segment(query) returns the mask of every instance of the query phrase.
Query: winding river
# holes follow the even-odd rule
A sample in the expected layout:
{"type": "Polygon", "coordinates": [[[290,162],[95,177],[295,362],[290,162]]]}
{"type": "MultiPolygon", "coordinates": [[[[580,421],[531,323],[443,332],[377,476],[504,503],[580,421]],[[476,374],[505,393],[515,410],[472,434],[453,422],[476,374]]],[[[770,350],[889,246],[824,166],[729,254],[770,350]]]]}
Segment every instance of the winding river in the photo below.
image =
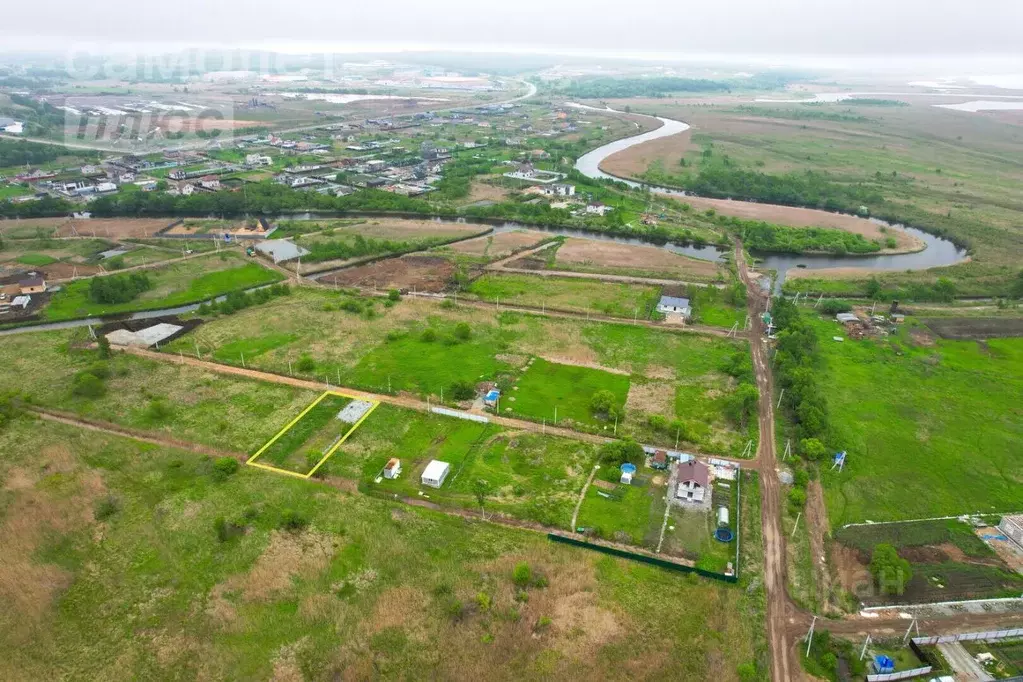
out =
{"type": "MultiPolygon", "coordinates": [[[[799,266],[812,269],[857,268],[876,270],[915,270],[956,264],[967,259],[967,252],[949,241],[918,229],[897,224],[874,220],[893,229],[912,234],[925,244],[925,249],[912,253],[859,256],[805,255],[773,253],[755,253],[760,260],[760,269],[776,270],[774,292],[780,293],[788,271],[799,266]]],[[[600,169],[600,164],[611,155],[645,142],[681,133],[691,128],[685,122],[654,116],[662,125],[654,130],[612,142],[591,151],[578,159],[575,168],[587,177],[620,181],[632,186],[676,197],[685,197],[686,193],[680,190],[646,184],[609,174],[600,169]]],[[[574,103],[577,108],[600,112],[624,113],[608,108],[602,109],[574,103]]],[[[686,254],[698,258],[706,258],[699,254],[686,254]]]]}

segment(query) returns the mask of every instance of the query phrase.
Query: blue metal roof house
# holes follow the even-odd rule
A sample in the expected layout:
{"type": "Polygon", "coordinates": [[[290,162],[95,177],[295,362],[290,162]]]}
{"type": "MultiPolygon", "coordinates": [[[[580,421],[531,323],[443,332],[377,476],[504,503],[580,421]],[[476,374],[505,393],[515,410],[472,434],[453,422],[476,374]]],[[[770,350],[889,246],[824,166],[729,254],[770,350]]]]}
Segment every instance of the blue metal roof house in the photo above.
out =
{"type": "Polygon", "coordinates": [[[667,315],[681,315],[686,318],[690,318],[692,314],[692,309],[688,298],[668,296],[661,296],[656,308],[658,312],[667,315]]]}

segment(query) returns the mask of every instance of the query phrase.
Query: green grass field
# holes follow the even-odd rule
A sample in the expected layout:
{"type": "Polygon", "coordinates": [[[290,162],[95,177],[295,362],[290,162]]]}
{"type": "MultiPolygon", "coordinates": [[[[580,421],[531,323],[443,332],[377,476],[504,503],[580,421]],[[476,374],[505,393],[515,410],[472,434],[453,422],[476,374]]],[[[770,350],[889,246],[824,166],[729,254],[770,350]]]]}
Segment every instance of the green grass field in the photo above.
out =
{"type": "Polygon", "coordinates": [[[824,472],[823,479],[832,528],[851,522],[918,518],[974,512],[1001,512],[1023,509],[1023,467],[1019,466],[1019,445],[1023,440],[1023,417],[1019,410],[1019,396],[1023,394],[1023,339],[993,339],[986,342],[937,340],[918,344],[904,328],[896,339],[833,342],[830,337],[842,333],[836,322],[816,322],[824,360],[824,375],[835,442],[849,453],[844,473],[824,472]]]}
{"type": "MultiPolygon", "coordinates": [[[[168,352],[199,353],[223,363],[252,367],[377,392],[407,391],[425,399],[451,401],[454,382],[498,381],[506,391],[502,406],[539,420],[548,416],[525,389],[512,390],[516,380],[530,382],[531,369],[520,375],[529,360],[564,365],[574,363],[603,367],[620,372],[609,379],[633,398],[625,403],[625,422],[619,424],[619,433],[631,434],[644,442],[674,445],[676,431],[654,432],[647,424],[650,413],[684,420],[695,445],[703,451],[739,455],[757,427],[739,431],[725,415],[725,405],[736,383],[720,370],[735,353],[748,353],[746,344],[724,339],[662,331],[632,325],[549,318],[461,306],[444,306],[434,301],[406,298],[389,308],[376,302],[372,314],[338,310],[350,297],[338,292],[299,289],[292,294],[255,308],[210,321],[168,346],[168,352]],[[470,327],[468,340],[455,339],[455,328],[460,322],[470,327]],[[426,329],[434,330],[433,341],[422,339],[426,329]],[[266,327],[265,319],[274,319],[273,328],[266,327]]],[[[575,404],[575,420],[581,415],[587,428],[595,427],[588,413],[589,395],[567,395],[575,404]]],[[[540,401],[549,399],[551,386],[534,386],[540,401]]],[[[603,371],[587,367],[579,374],[602,377],[603,371]]],[[[567,384],[563,381],[552,386],[561,392],[567,384]]]]}
{"type": "Polygon", "coordinates": [[[467,293],[483,301],[540,308],[544,306],[554,309],[589,312],[616,317],[648,319],[660,296],[660,287],[625,284],[619,284],[569,278],[544,277],[514,274],[487,274],[473,281],[467,293]]]}
{"type": "Polygon", "coordinates": [[[43,314],[48,320],[60,320],[172,307],[208,300],[217,296],[279,281],[285,276],[251,262],[243,262],[240,256],[230,254],[223,257],[209,256],[186,261],[147,271],[154,285],[152,289],[125,303],[117,304],[102,304],[91,301],[89,297],[89,280],[81,280],[70,283],[60,292],[54,295],[43,314]]]}
{"type": "Polygon", "coordinates": [[[499,673],[503,679],[614,677],[624,669],[663,679],[736,679],[739,665],[756,662],[767,679],[762,597],[737,586],[680,578],[677,574],[547,542],[544,536],[375,499],[247,467],[220,481],[207,457],[65,426],[17,420],[0,433],[0,485],[4,491],[0,522],[6,570],[0,571],[0,679],[303,679],[359,678],[476,680],[499,673]],[[547,585],[518,588],[512,582],[513,568],[524,561],[547,585]],[[287,531],[284,519],[307,522],[306,527],[287,531]],[[680,603],[693,618],[677,618],[680,603]]]}
{"type": "Polygon", "coordinates": [[[291,427],[249,461],[282,469],[296,473],[305,474],[312,470],[334,444],[337,439],[352,429],[352,425],[338,420],[336,415],[353,399],[335,395],[327,395],[310,409],[291,427]]]}
{"type": "Polygon", "coordinates": [[[596,369],[553,363],[537,357],[514,385],[502,398],[501,414],[511,416],[521,415],[537,420],[544,419],[553,422],[556,413],[559,426],[573,422],[580,424],[594,426],[607,424],[595,416],[591,408],[590,401],[597,392],[606,390],[614,394],[615,408],[623,410],[629,389],[629,377],[596,369]]]}
{"type": "Polygon", "coordinates": [[[26,253],[14,259],[19,263],[26,265],[41,267],[47,265],[57,262],[57,259],[44,254],[32,253],[26,253]]]}
{"type": "MultiPolygon", "coordinates": [[[[577,522],[578,526],[601,537],[640,546],[644,544],[651,522],[652,489],[638,485],[619,485],[613,492],[602,489],[595,485],[591,485],[582,504],[577,522]]],[[[662,487],[655,490],[663,491],[662,487]]]]}

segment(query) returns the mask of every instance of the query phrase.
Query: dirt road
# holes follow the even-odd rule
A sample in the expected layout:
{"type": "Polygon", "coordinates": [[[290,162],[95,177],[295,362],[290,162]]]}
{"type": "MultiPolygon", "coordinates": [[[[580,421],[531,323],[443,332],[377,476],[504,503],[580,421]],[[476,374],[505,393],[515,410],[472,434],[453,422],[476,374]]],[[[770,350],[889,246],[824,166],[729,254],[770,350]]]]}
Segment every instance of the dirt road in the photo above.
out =
{"type": "Polygon", "coordinates": [[[809,481],[805,518],[809,540],[811,559],[816,572],[817,600],[823,613],[828,613],[833,611],[828,602],[831,591],[831,576],[826,559],[825,548],[825,535],[828,528],[827,513],[821,484],[819,480],[809,481]]]}
{"type": "Polygon", "coordinates": [[[776,458],[772,380],[768,355],[760,315],[770,302],[748,270],[741,243],[736,239],[735,258],[741,279],[747,287],[749,316],[752,322],[752,328],[749,336],[754,370],[759,391],[759,440],[757,456],[761,471],[762,523],[765,562],[764,571],[765,588],[767,592],[768,639],[771,652],[771,678],[776,682],[788,682],[799,669],[799,662],[790,660],[791,642],[788,632],[787,622],[792,610],[786,589],[786,573],[784,536],[781,527],[781,495],[779,479],[776,474],[777,462],[776,458]]]}

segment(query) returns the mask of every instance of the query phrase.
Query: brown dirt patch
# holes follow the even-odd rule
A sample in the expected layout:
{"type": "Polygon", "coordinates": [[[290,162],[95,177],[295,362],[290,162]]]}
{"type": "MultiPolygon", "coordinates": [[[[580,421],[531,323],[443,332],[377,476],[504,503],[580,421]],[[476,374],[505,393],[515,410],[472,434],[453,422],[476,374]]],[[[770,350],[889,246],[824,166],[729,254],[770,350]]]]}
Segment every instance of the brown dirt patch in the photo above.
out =
{"type": "Polygon", "coordinates": [[[44,274],[46,278],[52,280],[72,278],[76,275],[80,277],[89,276],[100,272],[100,267],[92,265],[80,264],[64,262],[59,262],[44,266],[38,269],[44,274]]]}
{"type": "MultiPolygon", "coordinates": [[[[994,550],[999,557],[1013,570],[1023,574],[1023,552],[1012,541],[1008,540],[987,539],[983,541],[994,550]]],[[[976,534],[983,539],[984,535],[994,536],[1003,535],[1002,530],[992,527],[974,529],[976,534]]]]}
{"type": "Polygon", "coordinates": [[[451,246],[454,252],[480,256],[485,256],[491,259],[500,259],[533,246],[548,236],[542,232],[529,230],[517,230],[499,233],[457,243],[451,246]]]}
{"type": "Polygon", "coordinates": [[[915,344],[921,346],[934,346],[936,342],[935,337],[927,329],[915,328],[908,333],[915,344]]]}
{"type": "Polygon", "coordinates": [[[327,567],[338,546],[337,540],[328,534],[315,531],[296,533],[274,531],[266,548],[246,576],[234,576],[226,584],[227,590],[237,590],[245,601],[264,601],[291,588],[293,577],[304,575],[315,575],[327,567]]]}
{"type": "Polygon", "coordinates": [[[373,614],[368,624],[370,632],[376,633],[388,628],[400,628],[408,635],[417,639],[425,638],[426,630],[426,616],[422,608],[430,602],[428,595],[421,590],[407,586],[399,586],[387,590],[381,593],[377,600],[373,614]]]}
{"type": "Polygon", "coordinates": [[[677,168],[680,158],[697,147],[691,143],[691,129],[678,134],[660,138],[637,145],[612,155],[603,161],[600,166],[602,171],[621,177],[636,177],[644,173],[654,164],[660,162],[664,168],[677,168]]]}
{"type": "Polygon", "coordinates": [[[843,589],[855,595],[863,594],[866,590],[873,591],[872,579],[867,565],[857,550],[844,546],[837,542],[831,542],[831,558],[839,583],[843,589]]]}
{"type": "Polygon", "coordinates": [[[864,218],[814,209],[722,199],[695,197],[687,197],[683,200],[699,211],[713,209],[720,214],[754,220],[759,220],[792,227],[820,227],[838,229],[860,235],[869,240],[879,240],[883,243],[889,237],[894,237],[896,241],[896,249],[881,249],[885,253],[895,253],[921,250],[924,246],[922,241],[908,233],[893,229],[883,232],[882,226],[864,218]]]}
{"type": "Polygon", "coordinates": [[[73,219],[63,223],[57,231],[55,236],[69,237],[74,236],[72,226],[77,230],[77,236],[85,236],[108,237],[116,239],[123,238],[142,238],[148,235],[152,237],[154,233],[166,227],[173,222],[173,219],[100,219],[78,220],[73,219]]]}
{"type": "Polygon", "coordinates": [[[407,257],[388,259],[361,266],[349,268],[327,275],[318,280],[324,284],[385,290],[395,288],[406,291],[442,292],[447,287],[456,269],[452,262],[444,258],[432,256],[407,256],[407,257]]]}
{"type": "Polygon", "coordinates": [[[571,355],[552,355],[547,354],[539,356],[549,362],[566,365],[590,368],[621,375],[628,375],[629,372],[619,369],[607,367],[594,362],[583,360],[577,356],[571,355]]]}
{"type": "MultiPolygon", "coordinates": [[[[405,240],[413,240],[430,238],[448,239],[486,232],[492,228],[486,225],[471,223],[458,223],[435,220],[375,219],[353,225],[345,225],[327,229],[333,231],[333,236],[358,235],[380,239],[405,240]]],[[[299,242],[312,237],[301,236],[299,242]]],[[[329,236],[318,233],[318,237],[329,236]]]]}
{"type": "Polygon", "coordinates": [[[616,489],[617,485],[611,482],[596,478],[592,481],[592,485],[598,488],[605,490],[612,491],[616,489]]]}
{"type": "Polygon", "coordinates": [[[496,354],[495,359],[517,369],[523,367],[529,360],[528,356],[515,354],[496,354]]]}
{"type": "Polygon", "coordinates": [[[569,656],[579,656],[595,651],[605,644],[617,638],[624,630],[614,613],[597,605],[596,595],[592,592],[576,592],[557,599],[554,604],[552,620],[555,634],[557,638],[556,647],[569,656]]]}
{"type": "Polygon", "coordinates": [[[674,387],[671,383],[653,382],[644,383],[633,382],[630,386],[626,403],[626,409],[644,414],[658,414],[670,418],[674,413],[674,402],[675,394],[674,387]]]}
{"type": "Polygon", "coordinates": [[[676,371],[673,367],[652,365],[648,365],[644,371],[644,375],[652,379],[657,379],[673,381],[676,379],[676,371]]]}
{"type": "MultiPolygon", "coordinates": [[[[482,201],[491,201],[497,203],[503,202],[509,196],[510,190],[490,184],[484,179],[474,181],[471,185],[469,196],[465,199],[464,204],[471,204],[482,201]]],[[[497,176],[486,176],[489,177],[499,177],[497,176]]]]}
{"type": "Polygon", "coordinates": [[[710,262],[686,257],[655,246],[628,245],[607,241],[569,238],[557,251],[556,265],[577,266],[635,271],[671,277],[696,277],[711,278],[717,275],[720,269],[718,265],[710,262]]]}

